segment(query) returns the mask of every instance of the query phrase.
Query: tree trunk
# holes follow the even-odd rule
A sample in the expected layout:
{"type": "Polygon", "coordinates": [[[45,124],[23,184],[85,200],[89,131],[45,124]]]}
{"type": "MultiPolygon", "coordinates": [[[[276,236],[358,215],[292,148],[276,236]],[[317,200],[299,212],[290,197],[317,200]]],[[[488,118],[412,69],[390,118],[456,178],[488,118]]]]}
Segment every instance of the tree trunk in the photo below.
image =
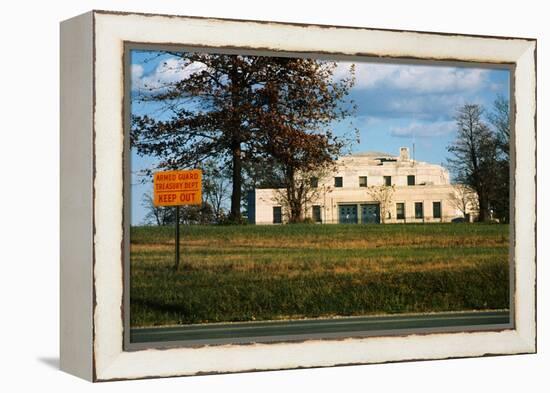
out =
{"type": "Polygon", "coordinates": [[[232,149],[232,185],[231,206],[230,217],[231,221],[237,222],[241,222],[241,204],[242,182],[241,174],[242,166],[241,149],[240,144],[238,140],[233,142],[232,149]]]}
{"type": "Polygon", "coordinates": [[[302,210],[301,205],[297,199],[295,194],[294,196],[293,194],[293,199],[291,202],[291,213],[290,222],[294,223],[298,223],[302,221],[302,210]]]}
{"type": "Polygon", "coordinates": [[[240,99],[239,95],[241,90],[239,74],[235,63],[230,73],[231,85],[231,109],[232,113],[230,122],[231,126],[231,142],[232,164],[232,188],[230,218],[234,223],[241,223],[241,204],[242,182],[241,131],[241,119],[238,111],[240,103],[240,99]]]}
{"type": "Polygon", "coordinates": [[[478,221],[483,222],[487,220],[487,210],[488,206],[484,191],[480,189],[478,190],[479,206],[479,214],[478,221]]]}
{"type": "Polygon", "coordinates": [[[287,168],[286,174],[287,192],[287,198],[289,213],[289,223],[297,223],[301,221],[302,217],[301,201],[300,199],[299,190],[296,189],[295,174],[294,168],[287,168]]]}

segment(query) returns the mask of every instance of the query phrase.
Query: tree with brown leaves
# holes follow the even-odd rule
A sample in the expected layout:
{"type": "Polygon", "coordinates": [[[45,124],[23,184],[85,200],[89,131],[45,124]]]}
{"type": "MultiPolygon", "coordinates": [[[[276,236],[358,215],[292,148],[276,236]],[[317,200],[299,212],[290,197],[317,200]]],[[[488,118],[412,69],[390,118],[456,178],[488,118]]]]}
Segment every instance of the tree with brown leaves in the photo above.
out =
{"type": "Polygon", "coordinates": [[[264,86],[261,92],[265,102],[258,117],[259,133],[262,149],[266,153],[273,159],[276,170],[280,175],[280,184],[282,188],[278,193],[277,198],[285,207],[288,217],[288,222],[295,223],[304,221],[308,204],[315,199],[318,192],[311,182],[312,178],[322,178],[333,169],[335,159],[342,151],[349,141],[334,135],[332,131],[333,124],[352,115],[356,108],[352,100],[345,100],[354,82],[354,66],[350,67],[348,77],[335,81],[334,73],[338,64],[329,62],[321,62],[305,59],[285,59],[278,78],[264,86]]]}
{"type": "Polygon", "coordinates": [[[347,116],[351,108],[341,105],[352,84],[352,77],[335,81],[335,63],[312,59],[180,52],[170,54],[179,59],[179,67],[189,71],[184,79],[147,89],[136,101],[157,103],[172,116],[156,117],[152,115],[132,116],[131,145],[140,154],[160,158],[159,169],[176,169],[196,167],[206,159],[213,158],[230,168],[232,185],[230,219],[240,223],[244,163],[272,158],[284,169],[286,182],[292,187],[293,173],[326,162],[338,144],[329,132],[331,123],[347,116]]]}

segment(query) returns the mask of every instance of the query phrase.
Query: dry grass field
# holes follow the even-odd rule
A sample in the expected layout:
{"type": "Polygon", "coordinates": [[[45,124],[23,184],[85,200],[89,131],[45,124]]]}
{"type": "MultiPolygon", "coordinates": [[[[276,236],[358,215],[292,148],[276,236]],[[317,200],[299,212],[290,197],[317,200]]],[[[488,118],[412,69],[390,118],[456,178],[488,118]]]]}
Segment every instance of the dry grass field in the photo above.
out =
{"type": "Polygon", "coordinates": [[[131,270],[130,274],[131,323],[132,327],[230,321],[268,320],[396,313],[505,309],[509,308],[508,226],[483,224],[327,225],[309,225],[271,226],[181,226],[181,263],[177,273],[172,269],[174,258],[174,230],[170,227],[132,227],[131,232],[131,270]]]}

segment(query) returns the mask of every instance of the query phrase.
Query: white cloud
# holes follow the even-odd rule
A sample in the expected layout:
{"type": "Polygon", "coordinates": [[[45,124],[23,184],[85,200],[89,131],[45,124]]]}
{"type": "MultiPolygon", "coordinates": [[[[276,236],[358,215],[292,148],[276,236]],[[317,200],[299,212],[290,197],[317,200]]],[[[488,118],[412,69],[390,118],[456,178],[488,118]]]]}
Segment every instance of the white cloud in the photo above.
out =
{"type": "Polygon", "coordinates": [[[144,70],[142,65],[136,64],[132,64],[131,69],[131,75],[132,81],[139,80],[143,75],[144,70]]]}
{"type": "MultiPolygon", "coordinates": [[[[463,91],[473,92],[485,87],[488,82],[488,70],[482,69],[434,66],[392,64],[378,63],[356,63],[356,88],[372,88],[383,87],[401,90],[409,90],[421,93],[447,93],[463,91]]],[[[351,63],[341,62],[335,74],[337,78],[346,75],[351,63]]]]}
{"type": "Polygon", "coordinates": [[[397,113],[406,115],[419,117],[426,116],[430,117],[453,116],[455,109],[465,104],[466,100],[462,95],[456,94],[412,95],[403,95],[396,97],[387,103],[387,110],[391,113],[397,113]]]}
{"type": "Polygon", "coordinates": [[[491,83],[490,86],[491,91],[495,92],[499,92],[503,90],[504,89],[504,85],[501,83],[491,83]]]}
{"type": "Polygon", "coordinates": [[[455,130],[456,126],[455,121],[437,121],[426,123],[414,121],[408,125],[403,127],[391,127],[390,130],[391,135],[397,137],[436,137],[449,134],[455,130]]]}
{"type": "Polygon", "coordinates": [[[360,124],[359,125],[363,127],[369,127],[379,125],[383,123],[384,119],[380,117],[374,116],[358,116],[357,118],[360,124]]]}
{"type": "Polygon", "coordinates": [[[186,79],[193,74],[201,71],[205,69],[206,65],[196,62],[189,64],[181,59],[171,58],[159,63],[152,73],[144,76],[144,70],[142,66],[138,64],[133,64],[131,69],[132,75],[132,89],[137,90],[146,90],[162,88],[172,83],[186,79]]]}

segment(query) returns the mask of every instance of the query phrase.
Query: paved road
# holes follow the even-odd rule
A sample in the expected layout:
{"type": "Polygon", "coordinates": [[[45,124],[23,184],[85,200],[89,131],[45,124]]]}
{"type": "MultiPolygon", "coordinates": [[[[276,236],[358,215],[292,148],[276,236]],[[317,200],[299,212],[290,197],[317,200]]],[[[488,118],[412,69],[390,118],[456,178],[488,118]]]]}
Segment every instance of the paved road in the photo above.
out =
{"type": "Polygon", "coordinates": [[[256,341],[273,341],[277,339],[296,339],[310,337],[333,337],[343,333],[355,333],[355,335],[368,335],[376,332],[392,330],[404,331],[412,329],[450,329],[467,326],[482,328],[493,328],[509,324],[510,318],[508,311],[492,311],[490,312],[471,312],[382,316],[360,317],[351,317],[331,319],[320,319],[281,321],[194,325],[174,327],[144,328],[131,329],[130,338],[131,343],[164,343],[176,341],[184,341],[190,344],[234,342],[244,342],[254,337],[256,341]]]}

